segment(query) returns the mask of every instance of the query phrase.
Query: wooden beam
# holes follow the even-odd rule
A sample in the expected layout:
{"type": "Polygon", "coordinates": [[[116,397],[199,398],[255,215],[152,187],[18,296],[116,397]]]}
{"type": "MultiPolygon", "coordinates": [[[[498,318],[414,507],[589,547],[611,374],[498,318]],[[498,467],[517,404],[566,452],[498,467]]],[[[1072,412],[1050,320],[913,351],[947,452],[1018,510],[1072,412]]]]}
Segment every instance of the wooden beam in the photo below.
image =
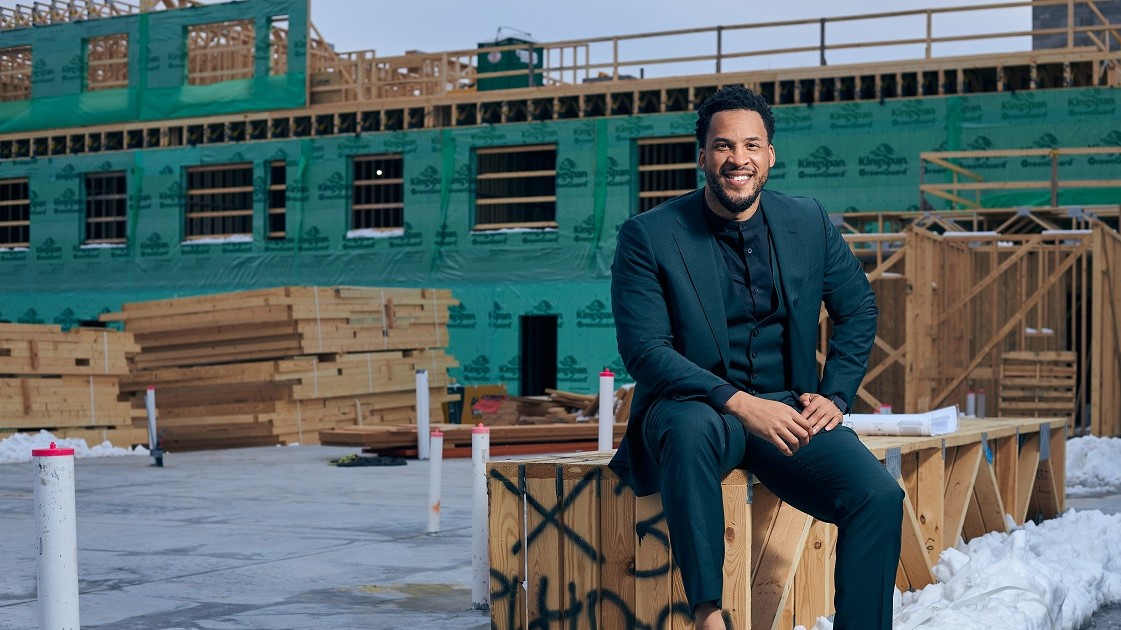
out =
{"type": "Polygon", "coordinates": [[[906,499],[903,503],[904,511],[902,530],[900,565],[905,576],[910,589],[917,590],[934,583],[933,570],[915,510],[910,499],[906,499]]]}
{"type": "MultiPolygon", "coordinates": [[[[811,517],[784,503],[779,503],[773,523],[766,529],[763,523],[753,522],[753,549],[757,538],[763,541],[752,581],[751,608],[751,628],[766,628],[777,630],[780,625],[780,611],[785,607],[793,586],[794,573],[809,535],[811,517]]],[[[756,486],[753,493],[756,499],[771,492],[760,486],[756,486]]]]}
{"type": "Polygon", "coordinates": [[[976,481],[982,454],[980,444],[972,444],[947,449],[946,462],[947,471],[944,503],[945,507],[944,540],[949,544],[955,544],[959,537],[965,538],[963,531],[968,504],[976,481]]]}
{"type": "Polygon", "coordinates": [[[1022,523],[1027,519],[1030,499],[1034,491],[1035,481],[1035,474],[1039,467],[1040,441],[1038,432],[1023,436],[1018,457],[1018,466],[1017,473],[1018,477],[1016,503],[1008,508],[1015,522],[1022,523]]]}

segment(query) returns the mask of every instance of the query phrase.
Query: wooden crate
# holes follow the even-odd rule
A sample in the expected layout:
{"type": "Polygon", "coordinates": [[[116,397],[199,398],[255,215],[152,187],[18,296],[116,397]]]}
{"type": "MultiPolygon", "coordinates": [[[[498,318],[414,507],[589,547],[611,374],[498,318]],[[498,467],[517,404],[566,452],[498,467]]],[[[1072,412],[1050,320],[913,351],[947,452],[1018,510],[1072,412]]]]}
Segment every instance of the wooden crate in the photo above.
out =
{"type": "MultiPolygon", "coordinates": [[[[691,628],[689,612],[670,551],[669,538],[659,496],[636,498],[607,467],[610,451],[489,463],[488,474],[492,627],[500,629],[534,627],[654,627],[691,628]]],[[[862,441],[896,476],[905,493],[902,549],[897,585],[904,590],[921,588],[933,582],[932,563],[961,536],[968,539],[991,530],[1004,531],[1006,512],[1019,524],[1028,518],[1051,517],[1063,510],[1065,418],[964,420],[958,433],[937,437],[867,437],[862,441]]],[[[791,628],[795,623],[811,627],[818,616],[832,613],[836,527],[817,521],[787,505],[739,469],[723,480],[726,555],[723,603],[732,628],[791,628]]]]}

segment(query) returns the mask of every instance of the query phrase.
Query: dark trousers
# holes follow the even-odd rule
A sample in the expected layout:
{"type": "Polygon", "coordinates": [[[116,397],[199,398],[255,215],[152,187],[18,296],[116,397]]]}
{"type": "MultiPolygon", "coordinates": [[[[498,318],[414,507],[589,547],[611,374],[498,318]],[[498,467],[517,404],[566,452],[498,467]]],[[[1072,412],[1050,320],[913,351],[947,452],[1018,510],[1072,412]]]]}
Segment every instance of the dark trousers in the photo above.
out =
{"type": "Polygon", "coordinates": [[[835,630],[891,628],[892,596],[900,551],[903,490],[850,429],[840,426],[813,436],[808,444],[787,457],[767,441],[749,433],[735,416],[720,414],[705,402],[662,399],[652,406],[644,421],[645,446],[661,467],[661,497],[670,535],[673,556],[681,571],[684,588],[691,608],[705,601],[721,602],[724,553],[724,519],[720,482],[733,468],[746,468],[780,499],[819,520],[835,524],[838,528],[835,574],[835,630]]]}

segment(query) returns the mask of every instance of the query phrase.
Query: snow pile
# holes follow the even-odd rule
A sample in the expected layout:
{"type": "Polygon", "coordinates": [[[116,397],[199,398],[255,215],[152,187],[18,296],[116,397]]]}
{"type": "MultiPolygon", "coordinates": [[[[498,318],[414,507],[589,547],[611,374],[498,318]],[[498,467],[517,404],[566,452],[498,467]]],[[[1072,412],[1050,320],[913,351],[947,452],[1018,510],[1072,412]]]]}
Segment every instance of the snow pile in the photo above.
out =
{"type": "Polygon", "coordinates": [[[896,612],[894,626],[902,630],[920,627],[926,629],[971,627],[1016,630],[1043,630],[1079,628],[1101,605],[1121,601],[1121,515],[1105,515],[1096,510],[1081,512],[1071,510],[1038,526],[1031,522],[1010,533],[991,533],[973,540],[966,545],[944,551],[934,571],[938,582],[919,591],[901,595],[901,606],[896,612]]]}
{"type": "Polygon", "coordinates": [[[1121,491],[1121,438],[1104,438],[1093,436],[1082,436],[1068,440],[1066,448],[1066,488],[1068,497],[1095,495],[1113,494],[1121,491]]]}
{"type": "MultiPolygon", "coordinates": [[[[1064,630],[1082,627],[1100,606],[1121,602],[1121,515],[1106,515],[1097,510],[1080,511],[1071,510],[1039,525],[1029,522],[1009,533],[993,532],[942,552],[934,570],[936,583],[914,592],[897,593],[893,627],[898,630],[956,630],[960,628],[984,628],[988,630],[1064,630]]],[[[1086,436],[1068,439],[1066,468],[1068,496],[1121,492],[1121,439],[1086,436]]],[[[832,622],[820,618],[812,630],[832,630],[832,622]]]]}
{"type": "Polygon", "coordinates": [[[107,440],[90,448],[84,439],[64,438],[57,438],[47,431],[42,430],[37,434],[14,434],[0,441],[0,464],[29,462],[32,458],[30,453],[34,449],[48,449],[53,441],[60,448],[74,448],[76,458],[115,457],[134,455],[149,456],[148,450],[142,446],[138,446],[133,449],[115,447],[107,440]]]}

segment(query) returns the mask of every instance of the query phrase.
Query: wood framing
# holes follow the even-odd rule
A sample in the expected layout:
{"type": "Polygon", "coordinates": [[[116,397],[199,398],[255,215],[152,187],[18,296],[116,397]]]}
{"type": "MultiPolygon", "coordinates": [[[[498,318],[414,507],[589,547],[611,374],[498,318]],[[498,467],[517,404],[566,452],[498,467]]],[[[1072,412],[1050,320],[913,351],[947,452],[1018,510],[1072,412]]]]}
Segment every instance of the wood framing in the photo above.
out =
{"type": "MultiPolygon", "coordinates": [[[[763,23],[731,25],[544,43],[523,42],[444,52],[378,56],[374,50],[336,52],[312,23],[305,33],[291,33],[284,19],[270,24],[266,35],[248,21],[191,26],[188,59],[190,84],[204,84],[254,75],[254,48],[269,49],[268,73],[273,75],[287,72],[286,45],[291,38],[308,42],[307,108],[141,124],[121,123],[82,128],[81,133],[19,132],[0,136],[0,159],[98,151],[186,145],[190,126],[206,126],[208,143],[426,128],[691,111],[710,94],[723,85],[744,84],[777,105],[900,98],[1090,86],[1114,86],[1121,83],[1121,41],[1119,29],[1098,12],[1088,24],[1023,31],[997,27],[992,32],[964,35],[936,31],[934,17],[972,17],[979,11],[1013,11],[1048,5],[1094,8],[1090,0],[1037,0],[763,23]],[[1064,48],[960,56],[944,53],[964,41],[985,41],[999,45],[1013,37],[1067,33],[1070,44],[1064,48]],[[872,32],[883,32],[884,20],[902,20],[889,38],[833,42],[833,25],[868,23],[872,32]],[[761,50],[748,43],[769,32],[801,33],[785,47],[761,50]],[[673,50],[683,37],[699,43],[689,56],[627,54],[634,49],[673,50]],[[480,67],[495,55],[536,61],[516,69],[480,67]],[[854,49],[878,50],[891,60],[873,63],[846,62],[854,49]],[[524,77],[527,86],[488,90],[487,85],[524,77]],[[116,139],[141,129],[131,142],[116,139]],[[906,28],[924,19],[926,29],[906,28]]],[[[0,10],[0,30],[136,13],[137,8],[123,3],[65,3],[56,1],[0,10]]],[[[106,86],[119,84],[129,73],[103,50],[90,64],[112,69],[106,86]]],[[[194,0],[143,0],[140,12],[198,5],[194,0]]],[[[28,98],[17,80],[13,98],[28,98]]]]}
{"type": "MultiPolygon", "coordinates": [[[[1075,157],[1094,156],[1121,156],[1121,147],[1104,146],[968,151],[920,152],[921,172],[925,173],[931,165],[940,167],[949,172],[950,181],[943,183],[920,183],[920,190],[924,208],[931,208],[930,198],[938,198],[950,202],[952,209],[979,209],[985,207],[985,192],[1005,193],[1012,191],[1046,190],[1049,194],[1051,207],[1059,206],[1059,192],[1095,189],[1121,189],[1121,177],[1091,180],[1074,180],[1062,177],[1063,166],[1075,163],[1075,157]],[[967,160],[973,162],[995,158],[1016,158],[1022,160],[1038,158],[1050,163],[1050,178],[1046,180],[1024,180],[988,181],[980,174],[961,165],[960,161],[967,160]]],[[[1030,213],[1027,218],[1036,220],[1045,229],[1059,229],[1056,225],[1050,224],[1030,213]]],[[[996,229],[1003,233],[1010,233],[1011,222],[996,229]]]]}
{"type": "Polygon", "coordinates": [[[1121,408],[1121,389],[1117,386],[1121,381],[1121,274],[1121,238],[1116,231],[1095,228],[1094,235],[1092,279],[1094,296],[1092,317],[1094,334],[1090,375],[1090,391],[1091,423],[1094,434],[1100,436],[1121,436],[1121,419],[1116,411],[1121,408]]]}
{"type": "MultiPolygon", "coordinates": [[[[607,467],[610,451],[491,462],[487,470],[490,511],[491,605],[493,627],[501,630],[530,627],[552,628],[691,627],[659,496],[636,498],[607,467]]],[[[1063,508],[1064,418],[964,420],[958,433],[937,437],[865,437],[862,442],[892,470],[898,467],[899,482],[905,491],[902,552],[897,587],[916,590],[933,582],[932,566],[943,549],[990,531],[1006,531],[1005,513],[1017,523],[1056,516],[1063,508]]],[[[725,512],[724,613],[732,628],[788,628],[798,623],[809,628],[819,616],[832,613],[836,529],[792,508],[740,469],[725,477],[721,487],[725,512]]]]}
{"type": "MultiPolygon", "coordinates": [[[[986,392],[984,407],[977,411],[980,416],[995,414],[999,401],[1001,360],[1005,352],[1084,352],[1090,333],[1081,318],[1071,316],[1069,305],[1084,290],[1083,271],[1090,264],[1091,230],[1021,235],[950,233],[938,234],[917,228],[908,233],[905,275],[910,292],[906,301],[907,371],[905,410],[918,411],[955,403],[963,407],[967,391],[986,392]]],[[[1085,391],[1078,391],[1062,415],[1072,420],[1083,416],[1080,407],[1087,399],[1085,391]]]]}

